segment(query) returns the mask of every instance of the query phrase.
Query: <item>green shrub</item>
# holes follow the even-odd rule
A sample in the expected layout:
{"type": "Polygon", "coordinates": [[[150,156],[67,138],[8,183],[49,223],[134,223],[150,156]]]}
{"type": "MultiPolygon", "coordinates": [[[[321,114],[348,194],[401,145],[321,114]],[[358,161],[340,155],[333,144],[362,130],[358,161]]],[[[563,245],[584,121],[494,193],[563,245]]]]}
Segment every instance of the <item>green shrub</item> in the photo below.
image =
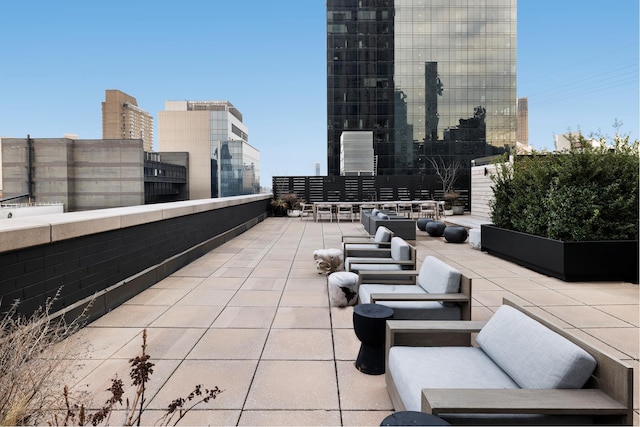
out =
{"type": "Polygon", "coordinates": [[[564,241],[609,240],[632,240],[638,238],[638,191],[639,169],[638,140],[630,144],[628,136],[622,137],[616,134],[613,148],[605,148],[606,140],[602,139],[599,147],[592,147],[581,135],[577,141],[577,147],[568,152],[552,154],[538,154],[517,158],[513,165],[505,162],[498,164],[497,173],[493,177],[494,200],[490,203],[492,223],[499,227],[564,241]]]}

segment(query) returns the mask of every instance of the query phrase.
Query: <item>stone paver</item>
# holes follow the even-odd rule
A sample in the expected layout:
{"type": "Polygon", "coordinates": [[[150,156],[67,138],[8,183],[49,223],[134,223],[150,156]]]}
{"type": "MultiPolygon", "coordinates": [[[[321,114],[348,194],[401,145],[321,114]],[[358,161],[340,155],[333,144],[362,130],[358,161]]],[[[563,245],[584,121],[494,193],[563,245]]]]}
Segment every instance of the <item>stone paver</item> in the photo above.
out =
{"type": "MultiPolygon", "coordinates": [[[[316,222],[294,218],[268,218],[252,229],[206,254],[86,327],[71,339],[76,348],[87,346],[74,361],[76,368],[66,378],[74,390],[96,390],[95,401],[102,403],[109,380],[115,374],[128,381],[128,359],[136,356],[140,349],[142,328],[147,328],[149,353],[157,367],[152,375],[147,396],[149,423],[163,415],[161,409],[178,397],[184,397],[198,384],[208,387],[218,386],[225,391],[215,399],[192,410],[180,424],[194,425],[376,425],[393,411],[383,376],[370,376],[357,371],[353,365],[360,345],[352,329],[352,308],[329,307],[325,276],[317,273],[312,255],[313,249],[339,247],[342,235],[363,234],[362,226],[355,222],[316,222]]],[[[428,255],[434,255],[459,268],[473,279],[473,320],[487,320],[500,305],[503,297],[508,297],[572,330],[581,337],[628,362],[638,372],[639,291],[637,285],[626,283],[566,283],[537,273],[471,248],[468,244],[450,244],[419,231],[416,242],[419,264],[428,255]]],[[[638,420],[638,392],[636,387],[636,424],[638,420]]]]}

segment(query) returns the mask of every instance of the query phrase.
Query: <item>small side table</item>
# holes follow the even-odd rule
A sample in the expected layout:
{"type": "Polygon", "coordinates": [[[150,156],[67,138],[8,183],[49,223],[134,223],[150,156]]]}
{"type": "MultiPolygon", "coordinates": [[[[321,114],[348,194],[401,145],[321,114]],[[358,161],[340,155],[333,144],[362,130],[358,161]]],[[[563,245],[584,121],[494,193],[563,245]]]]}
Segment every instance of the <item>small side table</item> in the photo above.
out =
{"type": "Polygon", "coordinates": [[[399,411],[388,416],[381,422],[380,426],[445,426],[450,424],[443,419],[434,415],[423,412],[415,411],[399,411]]]}
{"type": "Polygon", "coordinates": [[[385,373],[385,334],[386,320],[391,319],[394,313],[392,308],[379,304],[369,304],[359,304],[354,307],[353,317],[354,329],[356,335],[361,342],[361,346],[355,364],[356,368],[365,374],[378,375],[385,373]]]}

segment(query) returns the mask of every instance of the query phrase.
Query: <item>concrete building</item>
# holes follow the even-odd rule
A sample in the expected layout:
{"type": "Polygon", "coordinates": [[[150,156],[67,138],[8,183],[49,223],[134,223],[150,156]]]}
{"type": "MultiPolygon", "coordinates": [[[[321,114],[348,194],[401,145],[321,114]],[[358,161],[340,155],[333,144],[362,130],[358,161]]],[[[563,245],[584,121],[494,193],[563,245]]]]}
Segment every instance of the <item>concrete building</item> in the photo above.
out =
{"type": "Polygon", "coordinates": [[[460,160],[466,167],[471,159],[502,153],[516,144],[516,0],[494,0],[488,2],[429,0],[327,0],[327,75],[328,176],[340,175],[340,137],[344,131],[373,131],[378,175],[433,175],[426,158],[433,157],[441,158],[447,163],[460,160]]]}
{"type": "MultiPolygon", "coordinates": [[[[582,135],[580,131],[576,132],[570,132],[563,134],[555,135],[555,151],[560,152],[564,151],[568,151],[575,148],[581,148],[582,144],[581,140],[582,135]]],[[[587,144],[594,148],[600,147],[602,141],[592,138],[584,138],[583,141],[587,144]]],[[[607,147],[611,147],[610,145],[607,147]]]]}
{"type": "Polygon", "coordinates": [[[243,121],[242,114],[229,101],[165,101],[165,111],[158,112],[158,140],[159,152],[181,151],[189,153],[189,191],[191,199],[201,199],[259,193],[259,151],[248,144],[248,130],[243,121]]]}
{"type": "Polygon", "coordinates": [[[1,143],[4,198],[16,198],[16,202],[41,203],[62,203],[66,212],[141,205],[161,201],[188,200],[186,153],[167,153],[173,164],[160,163],[161,152],[156,159],[147,159],[142,140],[125,139],[115,140],[96,139],[92,140],[61,138],[29,138],[3,138],[1,143]]]}
{"type": "Polygon", "coordinates": [[[102,104],[102,139],[139,139],[143,141],[143,149],[148,152],[153,151],[153,118],[149,113],[138,107],[137,102],[135,98],[119,90],[105,90],[105,100],[102,104]]]}
{"type": "Polygon", "coordinates": [[[375,175],[373,139],[373,131],[344,131],[340,138],[340,175],[358,175],[371,176],[375,175]]]}

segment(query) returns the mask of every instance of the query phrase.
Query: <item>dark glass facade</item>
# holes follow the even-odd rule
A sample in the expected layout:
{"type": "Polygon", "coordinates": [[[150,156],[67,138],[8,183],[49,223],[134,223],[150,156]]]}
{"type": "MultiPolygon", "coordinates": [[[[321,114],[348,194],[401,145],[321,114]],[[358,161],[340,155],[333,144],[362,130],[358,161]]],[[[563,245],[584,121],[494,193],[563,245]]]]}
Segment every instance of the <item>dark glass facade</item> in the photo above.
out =
{"type": "Polygon", "coordinates": [[[516,144],[516,0],[327,0],[327,51],[328,175],[340,175],[340,136],[343,131],[369,130],[374,132],[374,148],[378,175],[398,175],[433,174],[429,158],[448,163],[458,159],[467,169],[471,159],[505,152],[516,144]]]}

